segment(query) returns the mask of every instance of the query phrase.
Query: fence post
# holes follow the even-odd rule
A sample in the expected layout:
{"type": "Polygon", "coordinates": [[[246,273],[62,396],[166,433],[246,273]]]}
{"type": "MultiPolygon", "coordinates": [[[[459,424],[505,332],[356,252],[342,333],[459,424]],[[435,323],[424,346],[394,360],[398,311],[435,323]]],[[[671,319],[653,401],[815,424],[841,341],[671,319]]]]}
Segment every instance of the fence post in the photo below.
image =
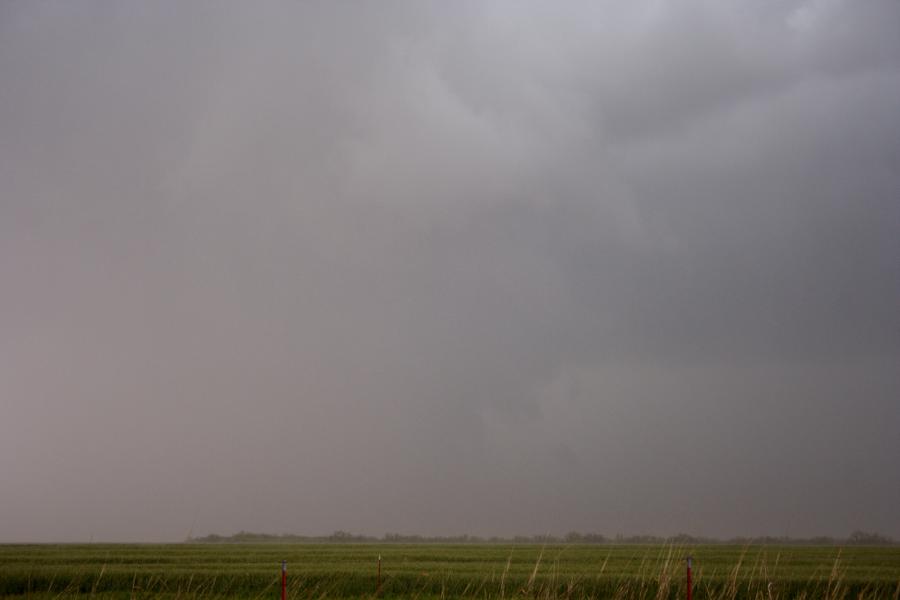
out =
{"type": "Polygon", "coordinates": [[[687,600],[692,600],[692,556],[688,555],[687,559],[686,586],[686,596],[687,600]]]}
{"type": "Polygon", "coordinates": [[[286,600],[286,560],[283,560],[281,567],[281,600],[286,600]]]}
{"type": "Polygon", "coordinates": [[[376,593],[377,595],[381,593],[381,563],[382,559],[380,554],[378,557],[377,570],[377,578],[376,593]]]}

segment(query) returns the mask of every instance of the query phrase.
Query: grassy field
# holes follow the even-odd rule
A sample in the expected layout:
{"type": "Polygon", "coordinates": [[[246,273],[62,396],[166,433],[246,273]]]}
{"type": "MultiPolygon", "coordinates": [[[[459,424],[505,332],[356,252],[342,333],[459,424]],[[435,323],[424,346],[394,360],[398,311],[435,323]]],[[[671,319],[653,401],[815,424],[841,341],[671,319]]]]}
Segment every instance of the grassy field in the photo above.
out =
{"type": "Polygon", "coordinates": [[[7,597],[52,598],[201,598],[231,597],[279,599],[280,591],[280,560],[288,560],[288,597],[292,599],[375,597],[377,557],[382,555],[383,583],[380,596],[391,598],[684,598],[685,592],[684,558],[689,552],[694,558],[694,598],[751,598],[756,599],[817,598],[836,599],[879,598],[896,600],[900,595],[900,547],[809,547],[657,546],[405,545],[383,544],[277,545],[222,545],[200,544],[147,545],[12,545],[0,546],[0,595],[7,597]]]}

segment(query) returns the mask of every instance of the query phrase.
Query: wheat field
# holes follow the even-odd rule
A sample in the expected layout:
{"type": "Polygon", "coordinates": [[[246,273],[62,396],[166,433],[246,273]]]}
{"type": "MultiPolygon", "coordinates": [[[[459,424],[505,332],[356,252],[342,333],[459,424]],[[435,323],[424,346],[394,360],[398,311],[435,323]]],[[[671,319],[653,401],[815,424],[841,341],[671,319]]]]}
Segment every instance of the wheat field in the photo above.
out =
{"type": "Polygon", "coordinates": [[[356,544],[220,544],[118,545],[93,544],[89,545],[0,545],[0,595],[12,598],[165,598],[204,599],[223,598],[280,599],[280,564],[288,561],[288,600],[339,598],[456,598],[487,599],[522,598],[567,598],[670,599],[686,597],[685,556],[693,555],[693,597],[723,599],[897,599],[900,595],[900,547],[695,546],[655,545],[523,545],[463,544],[446,545],[356,544]],[[377,590],[377,557],[382,556],[382,583],[377,590]]]}

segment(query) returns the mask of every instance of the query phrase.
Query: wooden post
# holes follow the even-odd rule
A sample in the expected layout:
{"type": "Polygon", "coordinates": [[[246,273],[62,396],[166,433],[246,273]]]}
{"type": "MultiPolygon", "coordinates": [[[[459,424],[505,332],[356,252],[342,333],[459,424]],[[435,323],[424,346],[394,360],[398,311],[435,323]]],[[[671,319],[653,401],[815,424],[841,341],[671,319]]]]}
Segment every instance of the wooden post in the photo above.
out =
{"type": "Polygon", "coordinates": [[[692,557],[688,554],[687,561],[686,584],[686,596],[687,600],[692,600],[692,557]]]}
{"type": "Polygon", "coordinates": [[[376,594],[381,594],[381,586],[382,585],[381,578],[381,563],[382,559],[380,554],[378,557],[377,570],[377,579],[376,594]]]}
{"type": "Polygon", "coordinates": [[[286,600],[286,561],[284,560],[282,561],[281,576],[281,600],[286,600]]]}

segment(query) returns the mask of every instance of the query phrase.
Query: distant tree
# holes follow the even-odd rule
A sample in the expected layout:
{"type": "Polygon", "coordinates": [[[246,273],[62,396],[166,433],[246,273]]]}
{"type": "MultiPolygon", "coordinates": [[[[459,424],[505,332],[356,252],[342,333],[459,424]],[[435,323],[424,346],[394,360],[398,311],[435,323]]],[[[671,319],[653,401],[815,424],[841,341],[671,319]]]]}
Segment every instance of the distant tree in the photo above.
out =
{"type": "Polygon", "coordinates": [[[866,532],[857,530],[850,535],[847,541],[849,544],[858,545],[889,545],[893,543],[893,540],[889,537],[873,532],[866,532]]]}
{"type": "Polygon", "coordinates": [[[579,532],[575,531],[571,531],[566,534],[564,538],[567,543],[576,544],[584,542],[584,536],[579,532]]]}

